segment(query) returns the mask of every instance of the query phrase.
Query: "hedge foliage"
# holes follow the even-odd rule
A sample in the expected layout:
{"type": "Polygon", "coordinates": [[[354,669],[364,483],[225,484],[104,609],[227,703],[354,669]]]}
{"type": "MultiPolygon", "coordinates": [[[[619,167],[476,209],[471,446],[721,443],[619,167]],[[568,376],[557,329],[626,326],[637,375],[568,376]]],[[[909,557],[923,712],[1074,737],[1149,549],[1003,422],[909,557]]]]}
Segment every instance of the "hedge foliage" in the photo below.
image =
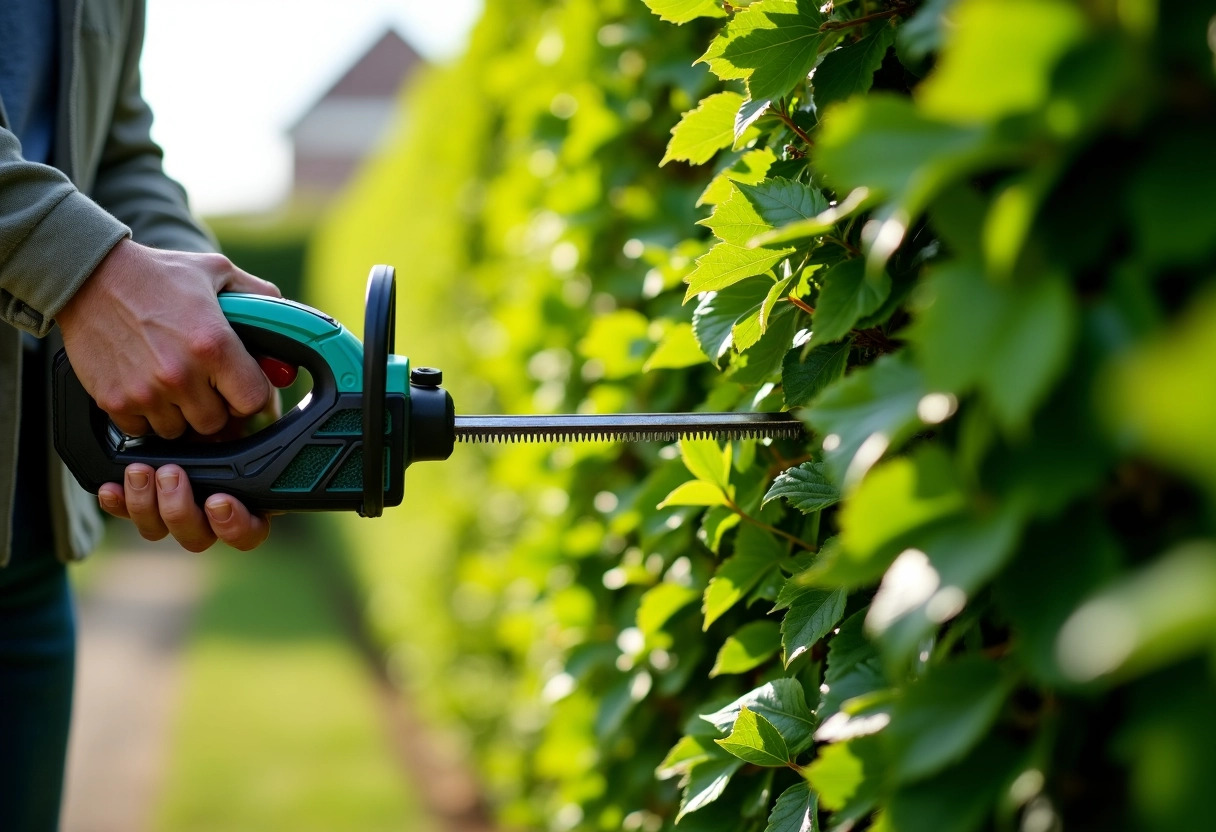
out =
{"type": "Polygon", "coordinates": [[[359,320],[360,284],[372,261],[396,262],[404,284],[398,345],[421,363],[443,363],[460,411],[796,410],[809,426],[806,442],[683,442],[678,446],[520,446],[411,470],[406,508],[375,524],[345,520],[369,591],[369,615],[419,697],[463,732],[507,826],[538,829],[735,830],[1216,829],[1213,656],[1216,645],[1216,358],[1216,94],[1211,13],[1183,0],[942,0],[871,2],[668,0],[490,0],[466,58],[431,76],[409,101],[411,128],[371,167],[334,215],[313,252],[312,297],[348,321],[359,320]]]}

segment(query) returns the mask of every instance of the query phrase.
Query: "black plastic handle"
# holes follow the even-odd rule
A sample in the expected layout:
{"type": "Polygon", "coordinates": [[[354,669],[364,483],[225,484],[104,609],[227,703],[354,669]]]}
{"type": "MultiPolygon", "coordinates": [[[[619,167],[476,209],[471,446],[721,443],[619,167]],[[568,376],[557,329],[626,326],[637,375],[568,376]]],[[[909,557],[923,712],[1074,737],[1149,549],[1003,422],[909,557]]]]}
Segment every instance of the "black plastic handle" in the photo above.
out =
{"type": "Polygon", "coordinates": [[[235,324],[234,328],[251,354],[271,356],[305,368],[314,379],[308,405],[291,410],[273,424],[251,436],[222,442],[166,440],[152,435],[132,440],[121,435],[84,389],[63,350],[55,358],[53,368],[53,425],[55,447],[81,486],[94,494],[106,482],[122,482],[124,470],[128,464],[142,463],[155,467],[174,462],[185,469],[199,504],[214,493],[230,494],[255,511],[360,510],[366,505],[367,468],[380,472],[381,505],[399,505],[403,496],[408,403],[405,395],[372,396],[381,403],[380,436],[364,426],[365,398],[362,393],[340,393],[332,369],[318,352],[291,337],[257,327],[235,324]],[[373,459],[384,459],[384,442],[388,441],[388,464],[364,465],[367,436],[381,444],[373,459]]]}

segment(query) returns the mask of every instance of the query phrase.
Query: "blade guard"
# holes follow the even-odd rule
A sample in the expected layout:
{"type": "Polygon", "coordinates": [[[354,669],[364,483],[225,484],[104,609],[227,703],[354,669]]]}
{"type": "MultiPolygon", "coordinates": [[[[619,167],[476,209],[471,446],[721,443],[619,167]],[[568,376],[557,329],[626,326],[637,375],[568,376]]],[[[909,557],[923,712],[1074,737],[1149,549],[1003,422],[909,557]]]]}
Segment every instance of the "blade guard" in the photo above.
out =
{"type": "Polygon", "coordinates": [[[221,294],[220,306],[251,354],[274,357],[304,367],[313,378],[313,388],[307,401],[252,437],[222,442],[167,440],[152,436],[132,440],[120,434],[83,388],[64,352],[57,354],[53,369],[54,442],[57,450],[82,487],[95,494],[105,482],[122,482],[124,467],[135,462],[157,467],[173,462],[185,468],[198,503],[215,493],[227,493],[258,511],[356,510],[369,518],[402,501],[405,470],[411,460],[444,458],[451,453],[451,421],[454,417],[450,397],[440,388],[428,386],[418,402],[420,413],[412,415],[408,359],[392,355],[395,308],[395,276],[391,266],[375,266],[368,280],[364,346],[336,320],[317,310],[292,301],[253,295],[221,294]],[[410,439],[415,432],[422,446],[412,449],[410,439]],[[410,422],[429,414],[412,432],[410,422]],[[379,459],[381,464],[365,465],[365,459],[379,459]]]}

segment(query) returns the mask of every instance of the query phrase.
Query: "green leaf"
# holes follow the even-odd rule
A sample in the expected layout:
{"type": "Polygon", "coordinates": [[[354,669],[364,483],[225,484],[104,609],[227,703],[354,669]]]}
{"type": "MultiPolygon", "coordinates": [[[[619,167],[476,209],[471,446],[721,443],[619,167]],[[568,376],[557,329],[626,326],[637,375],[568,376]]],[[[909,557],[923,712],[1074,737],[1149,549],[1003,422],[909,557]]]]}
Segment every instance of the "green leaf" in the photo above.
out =
{"type": "Polygon", "coordinates": [[[729,731],[744,708],[765,718],[777,731],[786,743],[790,755],[796,755],[810,746],[813,741],[815,717],[807,707],[802,686],[797,680],[789,678],[777,679],[751,691],[718,711],[701,717],[722,732],[729,731]]]}
{"type": "Polygon", "coordinates": [[[671,137],[660,167],[673,160],[684,161],[697,165],[705,163],[719,150],[734,144],[734,117],[744,99],[738,93],[723,91],[704,98],[695,109],[685,112],[680,121],[671,131],[671,137]]]}
{"type": "Polygon", "coordinates": [[[728,15],[719,0],[643,0],[649,9],[663,20],[671,23],[682,24],[700,17],[706,17],[719,18],[728,15]]]}
{"type": "Polygon", "coordinates": [[[725,505],[728,498],[721,488],[715,484],[699,480],[694,480],[682,484],[671,492],[657,506],[658,510],[673,506],[718,506],[725,505]]]}
{"type": "MultiPolygon", "coordinates": [[[[739,320],[732,331],[732,344],[738,352],[743,352],[755,345],[765,333],[774,316],[773,309],[795,277],[791,275],[774,283],[760,306],[757,315],[748,315],[739,320]]],[[[790,310],[782,309],[776,315],[789,314],[790,310]]]]}
{"type": "Polygon", "coordinates": [[[817,60],[819,48],[825,36],[819,30],[825,19],[814,0],[761,0],[738,14],[719,39],[726,38],[719,47],[716,41],[706,56],[711,67],[720,78],[746,78],[750,98],[757,100],[781,98],[804,81],[817,60]]]}
{"type": "Polygon", "coordinates": [[[888,689],[875,691],[852,697],[840,704],[840,709],[828,718],[822,721],[815,735],[816,741],[830,743],[852,740],[859,737],[870,736],[881,732],[889,723],[893,703],[898,695],[897,691],[888,689]]]}
{"type": "Polygon", "coordinates": [[[664,627],[671,617],[698,598],[701,594],[697,589],[668,582],[662,582],[645,591],[640,601],[636,619],[639,630],[646,635],[654,635],[664,627]]]}
{"type": "Polygon", "coordinates": [[[941,624],[955,617],[976,592],[1002,569],[1012,554],[1021,526],[1020,512],[1007,504],[985,516],[965,516],[934,525],[912,539],[913,548],[905,549],[886,571],[866,619],[867,630],[877,641],[888,661],[895,665],[906,665],[926,638],[941,624]]]}
{"type": "Polygon", "coordinates": [[[671,749],[656,770],[655,776],[662,781],[678,775],[686,775],[694,765],[713,759],[723,758],[710,736],[684,735],[671,749]]]}
{"type": "Polygon", "coordinates": [[[757,385],[778,381],[784,354],[790,349],[798,328],[799,318],[793,305],[783,305],[770,317],[769,324],[761,338],[744,353],[733,359],[729,377],[733,382],[743,385],[757,385]]]}
{"type": "Polygon", "coordinates": [[[1111,742],[1112,757],[1128,770],[1127,782],[1144,829],[1163,830],[1216,829],[1216,804],[1212,799],[1212,783],[1216,781],[1216,721],[1212,717],[1212,690],[1210,662],[1188,662],[1157,675],[1151,684],[1133,687],[1130,701],[1120,715],[1120,727],[1111,742]]]}
{"type": "Polygon", "coordinates": [[[897,458],[874,469],[860,484],[840,512],[840,545],[853,561],[862,562],[876,558],[893,546],[902,547],[906,534],[933,522],[961,512],[965,508],[966,502],[961,483],[950,458],[941,447],[930,445],[920,447],[913,456],[897,458]]]}
{"type": "Polygon", "coordinates": [[[650,322],[638,311],[627,309],[621,309],[595,318],[586,334],[578,343],[579,355],[599,361],[602,365],[604,376],[610,379],[619,379],[634,375],[641,370],[652,343],[649,336],[650,322]]]}
{"type": "Polygon", "coordinates": [[[693,316],[693,332],[703,352],[716,364],[728,352],[733,340],[733,329],[738,322],[758,315],[767,298],[773,282],[766,278],[748,279],[720,291],[707,294],[698,305],[693,316]]]}
{"type": "Polygon", "coordinates": [[[676,823],[687,814],[700,810],[720,797],[733,776],[744,764],[743,760],[727,755],[699,762],[691,766],[683,782],[683,792],[680,808],[676,818],[676,823]]]}
{"type": "Polygon", "coordinates": [[[896,702],[890,723],[884,732],[894,752],[895,775],[900,782],[911,782],[934,774],[960,759],[978,744],[992,726],[1011,688],[996,664],[978,656],[966,656],[956,661],[933,668],[929,674],[908,687],[902,699],[896,702]]]}
{"type": "Polygon", "coordinates": [[[765,620],[751,622],[741,627],[726,639],[716,658],[715,663],[710,672],[710,677],[743,673],[765,663],[780,647],[779,627],[776,622],[765,620]]]}
{"type": "Polygon", "coordinates": [[[782,386],[785,405],[790,408],[802,406],[809,403],[823,390],[844,374],[852,343],[847,339],[841,342],[812,347],[808,344],[790,350],[783,359],[782,374],[782,386]]]}
{"type": "Polygon", "coordinates": [[[854,754],[849,741],[822,747],[817,757],[804,771],[811,787],[817,791],[820,801],[826,809],[842,809],[861,788],[865,779],[865,767],[862,760],[854,754]]]}
{"type": "Polygon", "coordinates": [[[889,813],[893,828],[903,832],[975,832],[989,827],[994,806],[1001,798],[1001,793],[1014,779],[1022,755],[1001,737],[989,737],[963,760],[932,777],[901,788],[894,793],[889,804],[889,813]]]}
{"type": "Polygon", "coordinates": [[[1205,649],[1210,650],[1216,633],[1216,544],[1205,541],[1181,545],[1090,598],[1068,618],[1060,632],[1057,644],[1057,655],[1062,670],[1072,681],[1085,682],[1116,676],[1139,675],[1205,649]]]}
{"type": "Polygon", "coordinates": [[[817,808],[818,804],[818,794],[812,790],[807,782],[803,781],[795,784],[784,791],[778,798],[769,816],[765,832],[819,832],[817,808]]]}
{"type": "Polygon", "coordinates": [[[781,245],[813,238],[821,236],[834,228],[838,216],[831,209],[818,216],[794,222],[777,229],[760,234],[750,239],[746,245],[750,248],[775,245],[781,245]]]}
{"type": "Polygon", "coordinates": [[[1216,385],[1195,380],[1216,378],[1216,292],[1210,290],[1200,293],[1165,336],[1152,339],[1120,356],[1109,374],[1103,398],[1102,416],[1129,445],[1202,483],[1212,495],[1216,490],[1216,385]]]}
{"type": "Polygon", "coordinates": [[[1065,621],[1087,597],[1109,582],[1119,568],[1120,554],[1118,545],[1106,523],[1095,507],[1082,510],[1073,510],[1047,524],[1030,527],[1012,565],[1002,572],[993,589],[1001,614],[1010,621],[1017,658],[1037,680],[1058,687],[1070,681],[1060,668],[1056,653],[1056,641],[1065,621]],[[1061,563],[1068,563],[1068,569],[1059,569],[1061,563]],[[1049,573],[1052,580],[1042,580],[1049,573]]]}
{"type": "Polygon", "coordinates": [[[927,391],[918,369],[902,355],[883,356],[871,365],[853,372],[822,392],[806,415],[807,420],[824,438],[824,457],[835,481],[844,483],[846,488],[886,452],[897,448],[918,429],[921,423],[917,413],[918,404],[927,391]],[[858,457],[864,445],[866,452],[858,457]]]}
{"type": "Polygon", "coordinates": [[[885,93],[872,93],[837,105],[824,115],[814,157],[818,168],[833,187],[841,193],[861,187],[886,197],[906,210],[908,223],[921,212],[935,193],[972,169],[1001,158],[982,128],[960,127],[930,120],[918,113],[910,100],[885,93]]]}
{"type": "Polygon", "coordinates": [[[816,462],[806,462],[794,468],[790,468],[778,475],[763,498],[763,504],[767,504],[771,499],[783,498],[804,514],[821,510],[837,503],[840,499],[840,491],[827,475],[824,464],[816,462]]]}
{"type": "MultiPolygon", "coordinates": [[[[890,290],[887,294],[886,298],[879,308],[865,316],[856,323],[855,327],[860,330],[886,326],[891,320],[897,311],[901,310],[912,291],[918,284],[918,277],[905,274],[898,280],[892,279],[890,290]]],[[[880,276],[887,273],[880,271],[867,276],[872,280],[881,280],[880,276]]]]}
{"type": "Polygon", "coordinates": [[[737,533],[735,545],[735,554],[723,562],[706,588],[703,601],[704,629],[708,629],[711,624],[741,600],[770,572],[779,569],[779,565],[786,555],[786,548],[768,533],[751,526],[745,526],[737,533]]]}
{"type": "Polygon", "coordinates": [[[1150,263],[1166,267],[1197,266],[1210,257],[1216,242],[1210,233],[1214,220],[1214,207],[1203,195],[1216,188],[1216,172],[1211,166],[1188,164],[1213,145],[1214,131],[1209,127],[1192,129],[1166,131],[1146,154],[1127,189],[1126,208],[1139,250],[1150,263]]]}
{"type": "MultiPolygon", "coordinates": [[[[749,595],[746,602],[748,606],[764,602],[774,602],[786,580],[784,573],[778,570],[767,571],[762,579],[753,589],[749,595]]],[[[788,565],[788,559],[785,564],[788,565]]]]}
{"type": "Polygon", "coordinates": [[[823,286],[820,292],[813,317],[811,345],[819,345],[838,341],[850,332],[858,321],[880,308],[890,292],[891,280],[884,271],[872,279],[867,277],[865,263],[861,258],[853,258],[837,264],[828,269],[821,278],[823,286]]]}
{"type": "Polygon", "coordinates": [[[793,247],[775,248],[748,248],[730,243],[722,242],[717,244],[696,261],[696,267],[685,279],[688,284],[685,303],[703,292],[725,289],[747,278],[765,273],[795,251],[793,247]]]}
{"type": "MultiPolygon", "coordinates": [[[[753,185],[741,183],[736,186],[770,229],[780,227],[796,221],[814,218],[829,207],[827,201],[819,191],[801,182],[779,177],[774,177],[753,185]]],[[[742,244],[764,231],[757,231],[746,238],[736,241],[742,244]]]]}
{"type": "Polygon", "coordinates": [[[922,63],[929,55],[940,48],[949,30],[949,25],[946,16],[959,0],[927,0],[912,17],[906,20],[898,29],[896,35],[896,43],[897,53],[905,66],[922,63]]]}
{"type": "Polygon", "coordinates": [[[752,68],[737,65],[731,60],[723,57],[723,53],[732,42],[745,37],[757,28],[771,26],[770,21],[762,12],[758,3],[755,8],[745,8],[735,13],[719,33],[711,42],[705,53],[695,63],[706,63],[714,74],[722,81],[745,79],[751,74],[752,68]]]}
{"type": "Polygon", "coordinates": [[[643,368],[644,372],[659,369],[679,369],[697,365],[705,362],[707,357],[701,350],[693,331],[692,325],[688,323],[677,323],[666,332],[654,351],[647,360],[643,368]]]}
{"type": "MultiPolygon", "coordinates": [[[[738,817],[749,820],[759,819],[767,812],[772,798],[774,776],[780,772],[775,768],[767,768],[750,778],[750,786],[746,795],[741,802],[738,817]]],[[[703,832],[712,832],[710,829],[703,832]]]]}
{"type": "Polygon", "coordinates": [[[872,84],[874,72],[878,69],[894,39],[894,30],[887,26],[882,26],[863,39],[832,51],[825,55],[814,73],[812,81],[815,106],[821,112],[828,106],[869,90],[872,84]]]}
{"type": "Polygon", "coordinates": [[[783,244],[820,236],[835,227],[837,223],[872,205],[875,201],[867,188],[861,187],[849,193],[845,199],[810,218],[795,221],[773,231],[762,234],[748,241],[748,247],[783,244]]]}
{"type": "Polygon", "coordinates": [[[716,440],[708,439],[680,439],[679,446],[682,460],[687,468],[697,479],[718,486],[723,492],[729,488],[732,454],[732,446],[729,442],[720,446],[716,440]]]}
{"type": "Polygon", "coordinates": [[[906,335],[915,346],[930,387],[961,394],[975,387],[982,391],[1007,430],[1020,431],[1066,367],[1076,325],[1073,295],[1061,277],[1046,275],[1031,283],[993,285],[976,264],[954,263],[938,269],[923,287],[922,310],[906,335]]]}
{"type": "Polygon", "coordinates": [[[786,667],[822,638],[831,632],[843,615],[847,597],[845,589],[831,590],[804,588],[791,601],[786,615],[781,625],[783,658],[786,667]]]}
{"type": "Polygon", "coordinates": [[[761,331],[765,333],[772,320],[781,312],[773,312],[786,293],[789,287],[794,281],[796,274],[792,274],[775,282],[766,297],[760,311],[759,320],[761,331]]]}
{"type": "MultiPolygon", "coordinates": [[[[800,580],[802,572],[797,572],[783,582],[770,613],[788,608],[799,595],[806,590],[808,585],[800,580]]],[[[809,553],[799,558],[798,563],[809,561],[813,563],[816,555],[809,553]]]]}
{"type": "Polygon", "coordinates": [[[733,191],[730,182],[739,182],[753,184],[762,181],[776,158],[772,150],[768,148],[759,148],[745,152],[735,164],[716,175],[698,198],[696,205],[700,206],[706,204],[715,205],[728,198],[733,191]]]}
{"type": "Polygon", "coordinates": [[[740,107],[735,120],[735,146],[738,147],[744,143],[749,135],[748,129],[760,119],[768,110],[772,103],[770,99],[763,99],[759,100],[747,99],[740,107]]]}
{"type": "Polygon", "coordinates": [[[838,712],[846,701],[887,688],[887,682],[876,646],[864,634],[864,621],[867,611],[863,609],[851,615],[842,623],[829,643],[820,702],[817,712],[820,719],[825,721],[838,712]]]}
{"type": "Polygon", "coordinates": [[[607,741],[607,738],[618,734],[630,714],[650,689],[650,678],[647,671],[638,669],[629,674],[620,675],[600,697],[594,723],[595,736],[601,741],[607,741]],[[642,676],[644,684],[639,685],[639,680],[642,676]]]}
{"type": "Polygon", "coordinates": [[[936,69],[917,90],[918,104],[929,116],[962,123],[993,121],[1012,114],[1029,111],[1046,103],[1051,87],[1052,73],[1063,54],[1086,34],[1087,27],[1084,12],[1073,4],[1054,0],[972,0],[960,4],[951,12],[952,34],[940,55],[936,69]]]}
{"type": "Polygon", "coordinates": [[[710,508],[705,512],[697,536],[714,555],[720,554],[720,549],[725,533],[739,524],[742,520],[737,513],[724,506],[710,508]]]}
{"type": "Polygon", "coordinates": [[[725,242],[743,245],[753,237],[770,229],[773,225],[762,217],[760,211],[744,194],[739,185],[730,183],[730,197],[716,205],[710,217],[700,220],[698,224],[710,228],[714,235],[725,242]]]}
{"type": "Polygon", "coordinates": [[[718,745],[731,754],[749,763],[769,767],[783,767],[789,764],[790,756],[785,741],[775,727],[761,715],[743,707],[735,721],[730,735],[723,739],[714,740],[718,745]]]}

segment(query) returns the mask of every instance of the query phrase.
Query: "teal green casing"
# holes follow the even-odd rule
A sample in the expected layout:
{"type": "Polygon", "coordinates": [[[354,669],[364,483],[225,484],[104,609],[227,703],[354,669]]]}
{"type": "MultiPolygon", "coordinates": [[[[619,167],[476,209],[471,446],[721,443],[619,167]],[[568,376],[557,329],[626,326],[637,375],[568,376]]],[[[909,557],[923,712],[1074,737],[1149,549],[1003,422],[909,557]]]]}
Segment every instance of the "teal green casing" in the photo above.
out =
{"type": "MultiPolygon", "coordinates": [[[[241,325],[281,335],[300,343],[317,353],[331,369],[338,391],[342,393],[362,393],[363,346],[359,339],[335,319],[315,309],[291,300],[244,293],[224,293],[219,296],[220,308],[233,326],[241,325]]],[[[388,360],[387,392],[409,396],[409,360],[403,356],[391,355],[388,360]]]]}

